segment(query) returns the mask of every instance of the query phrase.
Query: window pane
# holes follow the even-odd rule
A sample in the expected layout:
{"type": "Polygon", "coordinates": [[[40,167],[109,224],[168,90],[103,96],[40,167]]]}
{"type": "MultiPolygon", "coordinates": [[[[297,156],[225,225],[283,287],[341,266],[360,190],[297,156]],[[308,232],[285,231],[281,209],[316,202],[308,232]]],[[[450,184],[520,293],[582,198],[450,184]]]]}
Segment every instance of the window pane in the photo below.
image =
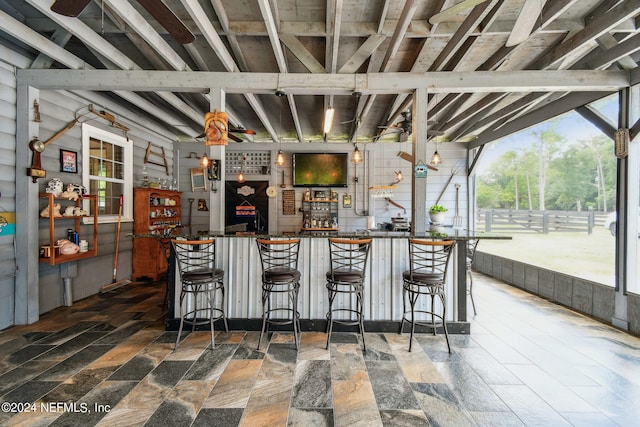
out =
{"type": "Polygon", "coordinates": [[[104,160],[103,163],[104,167],[103,168],[103,173],[101,173],[101,176],[109,178],[113,178],[113,162],[112,162],[108,160],[104,160]]]}
{"type": "Polygon", "coordinates": [[[90,157],[90,172],[88,172],[92,175],[99,176],[100,174],[100,167],[101,163],[99,158],[90,157]]]}
{"type": "Polygon", "coordinates": [[[113,160],[120,163],[124,162],[124,151],[123,147],[119,146],[113,146],[113,160]]]}
{"type": "Polygon", "coordinates": [[[115,162],[113,165],[114,170],[113,171],[113,177],[117,179],[124,179],[124,164],[115,162]]]}

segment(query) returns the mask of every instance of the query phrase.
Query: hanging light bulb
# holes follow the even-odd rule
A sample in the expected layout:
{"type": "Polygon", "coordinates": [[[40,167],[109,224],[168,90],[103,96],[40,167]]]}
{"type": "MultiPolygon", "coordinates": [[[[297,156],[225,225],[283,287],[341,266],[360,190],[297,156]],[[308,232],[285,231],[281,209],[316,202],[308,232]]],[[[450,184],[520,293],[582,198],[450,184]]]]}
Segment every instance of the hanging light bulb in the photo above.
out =
{"type": "MultiPolygon", "coordinates": [[[[278,166],[284,166],[285,162],[285,157],[282,152],[281,148],[279,148],[275,160],[275,164],[278,166]]],[[[280,108],[279,112],[280,122],[280,130],[282,133],[282,101],[280,101],[280,108]]],[[[280,98],[284,97],[286,95],[284,91],[278,90],[275,93],[276,96],[280,98]]],[[[279,136],[278,139],[279,147],[282,145],[282,136],[279,136]]]]}
{"type": "Polygon", "coordinates": [[[246,155],[247,154],[243,153],[241,168],[241,169],[237,177],[237,182],[242,183],[245,181],[244,168],[245,170],[246,162],[246,155]]]}
{"type": "Polygon", "coordinates": [[[359,150],[356,144],[355,146],[355,148],[351,156],[351,162],[356,165],[361,163],[363,160],[363,156],[361,152],[359,150]]]}
{"type": "Polygon", "coordinates": [[[205,152],[201,158],[201,162],[200,160],[201,165],[203,168],[207,168],[208,167],[210,163],[210,159],[207,156],[205,152]]]}
{"type": "Polygon", "coordinates": [[[437,150],[437,144],[436,142],[436,147],[432,157],[431,160],[431,164],[436,166],[442,163],[442,159],[440,155],[437,150]]]}

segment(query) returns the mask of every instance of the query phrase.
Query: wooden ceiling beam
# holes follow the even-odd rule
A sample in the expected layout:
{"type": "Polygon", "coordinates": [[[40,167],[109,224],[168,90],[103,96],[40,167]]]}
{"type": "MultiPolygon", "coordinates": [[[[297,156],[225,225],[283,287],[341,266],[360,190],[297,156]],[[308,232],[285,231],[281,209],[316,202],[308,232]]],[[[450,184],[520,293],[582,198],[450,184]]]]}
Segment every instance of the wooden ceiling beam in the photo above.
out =
{"type": "Polygon", "coordinates": [[[219,87],[230,93],[274,93],[277,88],[292,94],[321,95],[325,94],[350,95],[355,89],[367,94],[412,93],[416,88],[425,87],[432,93],[467,92],[484,93],[503,92],[614,91],[629,86],[633,71],[621,70],[594,71],[582,70],[537,71],[533,70],[493,72],[451,72],[346,74],[252,73],[239,73],[184,71],[126,70],[65,70],[64,74],[56,70],[30,70],[17,70],[24,83],[43,89],[78,88],[97,90],[119,89],[144,91],[165,90],[176,92],[205,92],[212,87],[219,87]]]}
{"type": "Polygon", "coordinates": [[[580,31],[544,55],[532,64],[529,69],[549,69],[559,66],[569,56],[578,49],[587,44],[592,43],[602,35],[614,29],[623,22],[639,14],[640,12],[640,2],[628,1],[624,1],[603,14],[597,16],[580,31]]]}
{"type": "Polygon", "coordinates": [[[209,0],[212,6],[220,24],[222,31],[226,38],[233,53],[233,55],[240,71],[251,71],[247,63],[241,48],[236,34],[231,32],[229,27],[230,23],[225,9],[221,0],[209,0]]]}
{"type": "MultiPolygon", "coordinates": [[[[269,34],[269,38],[278,66],[280,73],[288,73],[288,67],[278,32],[278,27],[268,0],[258,0],[259,7],[269,34]]],[[[289,94],[287,98],[297,135],[298,141],[303,141],[304,137],[300,123],[294,96],[289,94]]],[[[267,129],[271,135],[274,141],[281,142],[280,137],[275,131],[272,135],[267,126],[267,129]]]]}

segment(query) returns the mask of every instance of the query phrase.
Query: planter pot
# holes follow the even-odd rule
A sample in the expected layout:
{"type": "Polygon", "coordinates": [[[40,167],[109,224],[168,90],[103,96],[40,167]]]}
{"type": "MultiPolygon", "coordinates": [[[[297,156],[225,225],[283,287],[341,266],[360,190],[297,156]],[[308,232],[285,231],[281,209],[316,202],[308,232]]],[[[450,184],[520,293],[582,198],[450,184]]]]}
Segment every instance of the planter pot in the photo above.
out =
{"type": "Polygon", "coordinates": [[[446,213],[444,212],[440,212],[436,213],[433,213],[435,214],[430,213],[430,220],[431,224],[438,225],[439,225],[443,224],[445,217],[446,213]]]}

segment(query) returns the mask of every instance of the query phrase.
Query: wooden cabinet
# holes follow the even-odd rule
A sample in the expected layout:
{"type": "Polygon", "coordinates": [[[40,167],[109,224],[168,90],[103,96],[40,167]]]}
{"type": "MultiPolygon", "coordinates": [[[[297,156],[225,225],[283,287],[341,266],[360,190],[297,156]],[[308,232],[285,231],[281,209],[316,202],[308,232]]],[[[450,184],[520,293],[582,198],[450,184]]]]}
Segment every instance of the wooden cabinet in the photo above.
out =
{"type": "Polygon", "coordinates": [[[40,199],[45,200],[49,213],[48,217],[41,217],[41,222],[46,220],[48,228],[48,241],[40,244],[40,262],[55,265],[63,263],[96,256],[97,254],[98,234],[97,230],[98,220],[97,200],[95,195],[87,195],[80,197],[75,201],[64,198],[57,198],[53,193],[39,193],[40,199]],[[71,229],[79,234],[79,239],[83,240],[87,240],[88,244],[87,250],[73,254],[66,255],[60,254],[56,241],[67,238],[67,233],[62,234],[61,229],[71,229]],[[53,213],[57,212],[64,214],[68,207],[88,210],[87,215],[67,215],[57,216],[53,213]],[[93,218],[92,228],[88,225],[81,228],[83,218],[90,216],[93,218]],[[56,205],[60,205],[59,209],[55,209],[56,205]]]}
{"type": "Polygon", "coordinates": [[[135,280],[147,278],[155,281],[163,277],[167,270],[168,244],[171,237],[181,233],[181,192],[177,191],[146,188],[134,188],[134,223],[133,232],[136,237],[133,242],[133,254],[132,277],[135,280]]]}
{"type": "Polygon", "coordinates": [[[323,190],[321,191],[308,191],[304,194],[302,206],[303,216],[303,224],[302,231],[338,231],[338,201],[336,192],[323,190]]]}

